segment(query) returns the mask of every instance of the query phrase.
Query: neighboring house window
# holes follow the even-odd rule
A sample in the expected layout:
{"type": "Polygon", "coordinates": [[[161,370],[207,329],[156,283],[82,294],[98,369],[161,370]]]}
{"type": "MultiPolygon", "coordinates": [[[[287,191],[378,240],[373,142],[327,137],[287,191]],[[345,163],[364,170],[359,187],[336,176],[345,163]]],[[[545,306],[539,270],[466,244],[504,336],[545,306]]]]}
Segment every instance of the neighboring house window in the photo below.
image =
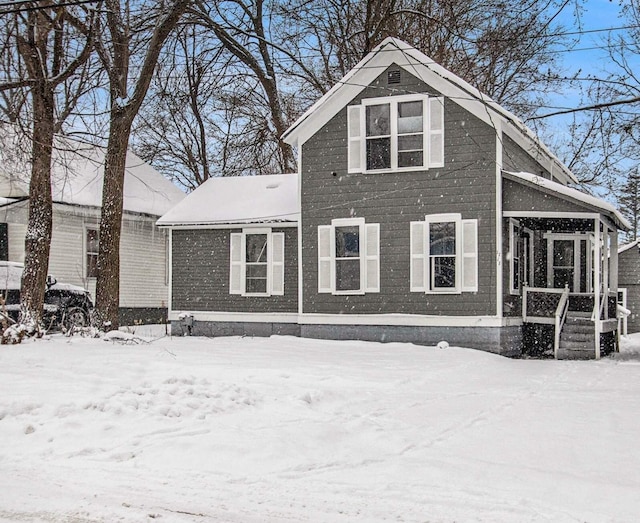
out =
{"type": "Polygon", "coordinates": [[[271,229],[258,228],[254,229],[245,229],[240,233],[230,233],[230,294],[239,294],[245,296],[267,296],[284,294],[284,232],[272,232],[271,229]]]}
{"type": "Polygon", "coordinates": [[[96,278],[98,275],[97,264],[98,260],[99,242],[99,233],[98,229],[90,228],[86,228],[86,235],[85,243],[86,253],[86,278],[96,278]]]}
{"type": "Polygon", "coordinates": [[[477,220],[462,220],[460,214],[427,215],[424,222],[410,222],[410,249],[411,253],[410,270],[410,292],[443,293],[477,292],[478,288],[477,245],[477,220]]]}
{"type": "Polygon", "coordinates": [[[318,292],[322,293],[343,294],[363,294],[369,292],[380,292],[379,224],[367,224],[363,218],[335,219],[328,225],[318,227],[318,292]]]}
{"type": "Polygon", "coordinates": [[[348,166],[349,172],[380,172],[398,170],[415,170],[444,166],[444,99],[439,97],[431,97],[424,95],[404,95],[400,96],[366,99],[362,100],[362,105],[352,105],[347,108],[347,123],[349,139],[348,166]]]}

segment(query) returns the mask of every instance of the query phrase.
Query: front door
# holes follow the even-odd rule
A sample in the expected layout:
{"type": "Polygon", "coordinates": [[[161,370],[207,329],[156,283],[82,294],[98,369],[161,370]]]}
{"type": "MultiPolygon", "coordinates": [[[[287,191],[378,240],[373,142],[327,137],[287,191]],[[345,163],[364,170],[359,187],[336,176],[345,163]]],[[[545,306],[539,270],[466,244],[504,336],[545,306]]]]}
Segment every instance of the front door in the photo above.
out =
{"type": "Polygon", "coordinates": [[[589,293],[592,289],[591,260],[592,256],[591,239],[586,235],[560,235],[550,234],[547,238],[547,287],[556,288],[563,288],[567,285],[570,292],[579,293],[589,293]]]}

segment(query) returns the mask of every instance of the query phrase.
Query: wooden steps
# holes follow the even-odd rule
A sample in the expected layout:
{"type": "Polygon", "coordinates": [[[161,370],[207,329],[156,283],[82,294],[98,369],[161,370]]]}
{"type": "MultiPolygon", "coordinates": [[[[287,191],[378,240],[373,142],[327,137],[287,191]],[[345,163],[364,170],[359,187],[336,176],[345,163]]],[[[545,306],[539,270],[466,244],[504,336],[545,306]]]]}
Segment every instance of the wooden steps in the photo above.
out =
{"type": "Polygon", "coordinates": [[[571,313],[567,318],[560,335],[560,340],[557,359],[595,359],[596,348],[595,345],[595,329],[589,313],[571,313]]]}

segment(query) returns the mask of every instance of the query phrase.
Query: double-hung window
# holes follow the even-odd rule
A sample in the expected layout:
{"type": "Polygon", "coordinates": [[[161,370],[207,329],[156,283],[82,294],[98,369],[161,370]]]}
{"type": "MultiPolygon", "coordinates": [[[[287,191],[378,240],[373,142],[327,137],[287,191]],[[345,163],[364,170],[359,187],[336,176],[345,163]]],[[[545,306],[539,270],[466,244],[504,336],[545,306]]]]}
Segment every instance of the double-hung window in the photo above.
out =
{"type": "Polygon", "coordinates": [[[98,275],[98,264],[99,238],[99,230],[96,228],[85,228],[85,276],[88,278],[96,278],[98,275]]]}
{"type": "Polygon", "coordinates": [[[424,221],[410,223],[410,249],[411,253],[410,270],[410,288],[411,292],[444,293],[474,292],[478,290],[477,247],[477,220],[463,220],[460,214],[439,214],[426,216],[424,221]]]}
{"type": "Polygon", "coordinates": [[[442,167],[444,163],[444,100],[440,97],[430,97],[426,95],[403,95],[398,96],[364,99],[360,105],[348,106],[347,110],[349,141],[348,168],[349,172],[378,172],[427,169],[431,167],[442,167]]]}
{"type": "Polygon", "coordinates": [[[380,268],[379,243],[379,224],[367,224],[361,217],[352,219],[334,219],[330,225],[318,226],[318,289],[319,293],[348,294],[363,294],[367,292],[379,292],[380,268]]]}
{"type": "Polygon", "coordinates": [[[230,233],[230,294],[239,294],[245,296],[267,296],[284,294],[284,232],[272,232],[271,229],[258,228],[254,229],[245,229],[240,233],[230,233]]]}

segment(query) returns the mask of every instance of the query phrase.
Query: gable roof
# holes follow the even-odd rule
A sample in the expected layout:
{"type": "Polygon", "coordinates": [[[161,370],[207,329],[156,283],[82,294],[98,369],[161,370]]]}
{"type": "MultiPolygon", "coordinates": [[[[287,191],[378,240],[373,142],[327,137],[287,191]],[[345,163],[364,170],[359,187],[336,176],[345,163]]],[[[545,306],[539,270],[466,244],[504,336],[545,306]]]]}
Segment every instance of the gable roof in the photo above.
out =
{"type": "Polygon", "coordinates": [[[300,214],[300,208],[298,202],[298,174],[271,175],[228,177],[213,177],[200,186],[156,222],[161,226],[192,226],[218,224],[251,223],[298,222],[300,214]]]}
{"type": "Polygon", "coordinates": [[[611,217],[619,228],[627,230],[631,228],[630,224],[615,207],[611,204],[594,196],[582,192],[578,190],[531,173],[521,172],[513,172],[503,171],[503,176],[521,183],[544,190],[564,200],[570,200],[583,206],[590,207],[611,217]]]}
{"type": "MultiPolygon", "coordinates": [[[[52,195],[54,203],[95,207],[101,207],[105,156],[106,149],[100,147],[82,143],[66,137],[56,136],[52,162],[52,195]]],[[[165,177],[131,151],[127,151],[125,174],[123,210],[130,212],[160,216],[184,198],[185,194],[165,177]]],[[[19,152],[17,138],[10,125],[0,126],[0,184],[0,198],[23,198],[29,195],[30,165],[27,154],[19,152]]]]}
{"type": "Polygon", "coordinates": [[[392,64],[396,64],[435,89],[492,127],[500,128],[522,148],[532,154],[541,153],[539,160],[548,169],[552,176],[563,182],[578,182],[573,174],[536,136],[521,120],[462,79],[438,64],[430,58],[401,40],[390,37],[384,40],[366,56],[348,73],[302,115],[283,135],[283,140],[293,146],[304,143],[352,100],[356,97],[387,68],[392,64]]]}

